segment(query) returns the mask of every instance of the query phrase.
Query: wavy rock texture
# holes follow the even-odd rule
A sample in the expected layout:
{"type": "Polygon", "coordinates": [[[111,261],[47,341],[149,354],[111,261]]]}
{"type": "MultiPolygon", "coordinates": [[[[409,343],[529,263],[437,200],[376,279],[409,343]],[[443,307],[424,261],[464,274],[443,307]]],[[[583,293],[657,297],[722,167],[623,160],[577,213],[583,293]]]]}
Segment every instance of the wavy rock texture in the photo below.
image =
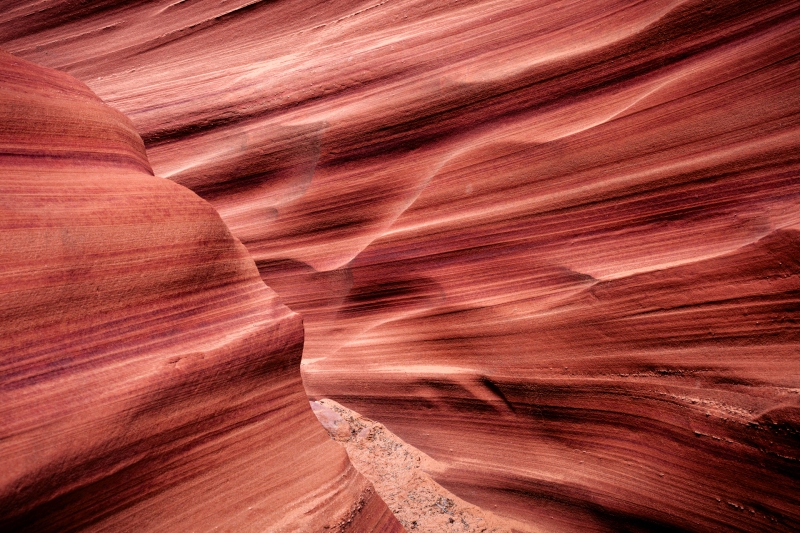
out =
{"type": "Polygon", "coordinates": [[[0,53],[0,531],[323,531],[404,531],[370,485],[353,469],[341,447],[330,441],[309,410],[299,371],[303,339],[302,319],[283,305],[263,283],[246,249],[231,235],[212,207],[187,189],[152,174],[142,142],[129,120],[104,104],[86,86],[71,77],[0,53]]]}
{"type": "Polygon", "coordinates": [[[800,89],[800,3],[792,1],[399,1],[375,2],[105,2],[71,5],[18,1],[0,16],[1,45],[22,57],[70,72],[134,121],[156,172],[190,188],[211,202],[256,261],[262,276],[305,321],[304,381],[313,398],[330,397],[375,420],[449,468],[434,474],[438,482],[472,504],[555,531],[791,531],[800,528],[798,297],[800,89]]]}

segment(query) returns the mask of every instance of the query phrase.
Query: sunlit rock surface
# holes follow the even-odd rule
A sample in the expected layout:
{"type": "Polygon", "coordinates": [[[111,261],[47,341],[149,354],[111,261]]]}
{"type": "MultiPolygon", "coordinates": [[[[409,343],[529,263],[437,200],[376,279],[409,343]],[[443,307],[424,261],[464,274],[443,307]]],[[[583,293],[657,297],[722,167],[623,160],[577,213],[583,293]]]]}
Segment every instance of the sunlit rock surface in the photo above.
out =
{"type": "Polygon", "coordinates": [[[299,371],[303,339],[302,318],[285,307],[260,279],[255,264],[209,204],[179,185],[152,175],[142,141],[127,118],[107,106],[77,79],[0,53],[0,531],[323,531],[403,531],[370,484],[352,468],[343,450],[329,439],[309,410],[299,371]]]}
{"type": "Polygon", "coordinates": [[[25,58],[72,73],[134,122],[156,173],[188,186],[210,202],[256,260],[262,276],[288,306],[303,315],[306,331],[304,379],[312,398],[330,397],[379,422],[447,467],[435,479],[459,497],[497,513],[556,531],[792,531],[800,528],[798,295],[800,91],[800,2],[653,1],[567,2],[522,1],[242,2],[80,3],[17,2],[0,15],[0,46],[25,58]]]}

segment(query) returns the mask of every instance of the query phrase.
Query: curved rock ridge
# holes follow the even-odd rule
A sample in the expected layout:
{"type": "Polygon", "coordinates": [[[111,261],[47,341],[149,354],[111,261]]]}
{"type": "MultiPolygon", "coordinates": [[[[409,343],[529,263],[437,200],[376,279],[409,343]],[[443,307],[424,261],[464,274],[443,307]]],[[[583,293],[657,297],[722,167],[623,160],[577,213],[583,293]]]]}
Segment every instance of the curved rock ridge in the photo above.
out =
{"type": "Polygon", "coordinates": [[[505,0],[326,2],[104,2],[69,10],[56,2],[18,2],[0,17],[0,44],[23,57],[70,72],[131,119],[142,134],[153,169],[207,198],[255,259],[264,280],[305,320],[304,381],[312,399],[329,397],[371,418],[447,467],[432,473],[439,483],[471,504],[553,531],[792,531],[800,529],[798,291],[800,89],[800,4],[796,1],[626,1],[596,2],[505,0]]]}
{"type": "Polygon", "coordinates": [[[211,206],[184,187],[152,175],[142,141],[127,118],[107,106],[83,84],[67,75],[0,53],[0,531],[22,531],[404,531],[369,483],[354,470],[341,447],[330,441],[308,407],[299,369],[303,340],[302,318],[279,303],[276,294],[264,285],[246,249],[230,233],[211,206]]]}

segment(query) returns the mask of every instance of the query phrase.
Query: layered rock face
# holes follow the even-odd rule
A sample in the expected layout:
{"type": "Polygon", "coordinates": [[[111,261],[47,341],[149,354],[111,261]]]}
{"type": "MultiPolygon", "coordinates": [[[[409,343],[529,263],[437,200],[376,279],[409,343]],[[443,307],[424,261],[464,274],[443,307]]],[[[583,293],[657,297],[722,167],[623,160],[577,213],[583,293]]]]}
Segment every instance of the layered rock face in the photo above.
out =
{"type": "Polygon", "coordinates": [[[155,172],[187,186],[209,201],[256,261],[262,277],[305,322],[304,382],[312,398],[330,397],[376,421],[447,467],[434,473],[436,480],[463,500],[552,531],[790,531],[800,529],[798,296],[800,89],[800,2],[733,1],[553,2],[534,1],[242,2],[106,2],[67,7],[54,3],[18,2],[0,18],[0,45],[18,55],[72,73],[132,120],[144,139],[155,172]]]}
{"type": "Polygon", "coordinates": [[[316,422],[302,387],[299,366],[303,342],[302,318],[280,303],[275,293],[264,285],[245,247],[231,235],[211,205],[180,185],[152,175],[143,144],[129,120],[106,105],[75,78],[0,53],[0,489],[0,531],[322,531],[404,531],[388,509],[316,422]]]}

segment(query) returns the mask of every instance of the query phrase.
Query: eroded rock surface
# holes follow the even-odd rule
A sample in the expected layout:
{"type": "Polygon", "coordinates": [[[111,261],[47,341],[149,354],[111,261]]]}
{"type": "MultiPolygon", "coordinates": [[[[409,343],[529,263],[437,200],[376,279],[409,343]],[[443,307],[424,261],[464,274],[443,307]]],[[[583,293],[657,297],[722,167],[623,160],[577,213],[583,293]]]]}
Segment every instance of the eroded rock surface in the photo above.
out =
{"type": "Polygon", "coordinates": [[[303,339],[302,318],[280,303],[275,293],[264,285],[252,259],[209,204],[184,187],[152,175],[142,141],[127,118],[105,105],[83,84],[65,74],[31,64],[0,52],[0,531],[262,531],[294,533],[300,531],[403,531],[369,483],[353,469],[341,447],[330,441],[309,410],[299,371],[303,339]]]}
{"type": "Polygon", "coordinates": [[[314,398],[330,397],[369,417],[448,467],[436,481],[472,504],[554,531],[792,531],[800,529],[798,293],[800,85],[800,4],[796,1],[518,1],[226,2],[169,0],[140,3],[98,2],[76,8],[57,3],[17,2],[1,15],[0,44],[20,56],[71,72],[131,119],[143,136],[155,171],[207,197],[256,260],[263,279],[305,320],[304,383],[314,398]]]}

